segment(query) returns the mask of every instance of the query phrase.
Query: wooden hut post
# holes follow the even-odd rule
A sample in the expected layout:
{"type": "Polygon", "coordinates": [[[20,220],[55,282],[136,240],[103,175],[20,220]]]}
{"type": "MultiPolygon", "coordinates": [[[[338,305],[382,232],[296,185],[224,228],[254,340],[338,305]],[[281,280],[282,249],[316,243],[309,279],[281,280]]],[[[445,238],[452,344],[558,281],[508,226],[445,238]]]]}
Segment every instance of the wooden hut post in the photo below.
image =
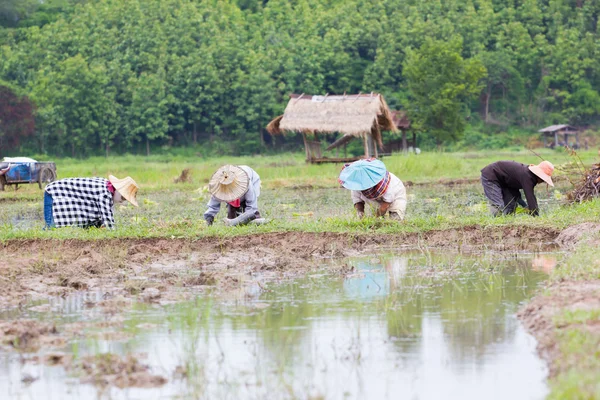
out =
{"type": "Polygon", "coordinates": [[[413,129],[413,150],[415,153],[416,154],[417,143],[416,142],[416,133],[413,129]]]}
{"type": "Polygon", "coordinates": [[[555,147],[558,147],[559,146],[558,137],[558,131],[555,131],[554,133],[555,143],[555,147]]]}
{"type": "Polygon", "coordinates": [[[310,161],[310,151],[305,132],[302,132],[302,135],[304,143],[306,158],[306,162],[310,161]]]}
{"type": "Polygon", "coordinates": [[[371,141],[373,146],[373,153],[375,158],[378,158],[378,151],[377,144],[374,139],[375,138],[371,137],[371,141]]]}
{"type": "Polygon", "coordinates": [[[368,135],[365,134],[364,139],[364,144],[365,158],[369,158],[369,154],[368,139],[368,135]]]}
{"type": "Polygon", "coordinates": [[[374,137],[378,136],[376,137],[381,137],[381,133],[379,129],[378,125],[374,125],[373,129],[371,130],[370,141],[372,148],[372,153],[376,159],[378,156],[378,144],[374,137]]]}

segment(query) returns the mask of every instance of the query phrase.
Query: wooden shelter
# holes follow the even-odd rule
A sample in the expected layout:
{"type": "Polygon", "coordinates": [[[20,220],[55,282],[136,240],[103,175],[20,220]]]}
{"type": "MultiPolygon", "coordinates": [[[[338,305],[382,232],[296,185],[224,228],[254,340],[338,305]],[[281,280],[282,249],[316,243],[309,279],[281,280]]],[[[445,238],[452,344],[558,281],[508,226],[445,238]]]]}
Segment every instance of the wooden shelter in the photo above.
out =
{"type": "Polygon", "coordinates": [[[543,134],[544,147],[556,147],[562,145],[569,145],[569,135],[575,135],[575,143],[573,147],[579,148],[579,133],[577,129],[571,126],[562,124],[564,125],[555,125],[549,126],[538,131],[538,132],[543,134]],[[561,135],[563,136],[562,141],[563,142],[559,141],[559,137],[561,135]]]}
{"type": "Polygon", "coordinates": [[[414,149],[416,149],[416,133],[413,129],[412,134],[412,140],[409,141],[407,138],[407,131],[411,129],[411,122],[407,116],[406,112],[399,110],[391,111],[394,123],[397,128],[401,131],[402,136],[400,142],[394,141],[389,143],[384,146],[386,151],[390,153],[400,150],[405,153],[408,151],[409,144],[414,149]]]}
{"type": "Polygon", "coordinates": [[[268,132],[272,135],[282,134],[286,132],[301,132],[304,142],[307,162],[315,163],[332,162],[346,162],[358,159],[363,157],[326,158],[322,154],[322,148],[319,134],[327,135],[341,133],[343,136],[327,147],[327,151],[346,144],[354,138],[362,138],[364,142],[364,157],[378,157],[378,150],[383,148],[381,131],[396,131],[391,112],[382,95],[377,93],[365,94],[359,94],[349,95],[330,95],[320,96],[316,95],[292,94],[283,115],[276,118],[267,125],[268,132]]]}

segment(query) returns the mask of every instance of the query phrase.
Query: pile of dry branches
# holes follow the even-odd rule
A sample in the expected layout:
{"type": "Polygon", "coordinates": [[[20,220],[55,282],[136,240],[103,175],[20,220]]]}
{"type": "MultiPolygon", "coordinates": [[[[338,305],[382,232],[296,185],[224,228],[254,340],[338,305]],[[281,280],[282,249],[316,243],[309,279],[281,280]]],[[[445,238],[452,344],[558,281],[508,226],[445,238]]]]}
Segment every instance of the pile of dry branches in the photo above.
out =
{"type": "Polygon", "coordinates": [[[600,162],[599,164],[595,164],[588,170],[584,171],[581,181],[575,184],[575,188],[571,192],[567,193],[567,199],[571,204],[576,202],[580,203],[584,201],[591,200],[592,198],[600,196],[600,162]]]}

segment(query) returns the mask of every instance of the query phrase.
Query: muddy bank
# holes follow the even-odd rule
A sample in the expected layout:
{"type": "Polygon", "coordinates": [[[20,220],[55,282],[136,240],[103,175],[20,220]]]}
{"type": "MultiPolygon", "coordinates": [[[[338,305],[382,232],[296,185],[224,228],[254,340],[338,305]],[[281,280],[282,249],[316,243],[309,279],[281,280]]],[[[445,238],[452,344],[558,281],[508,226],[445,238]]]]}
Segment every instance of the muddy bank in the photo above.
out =
{"type": "Polygon", "coordinates": [[[600,223],[593,223],[589,222],[587,223],[583,223],[571,226],[562,231],[554,241],[562,248],[568,250],[575,248],[578,245],[584,243],[596,246],[600,245],[600,241],[597,236],[600,232],[600,223]]]}
{"type": "MultiPolygon", "coordinates": [[[[565,348],[561,350],[559,344],[564,333],[571,330],[582,330],[600,340],[600,324],[597,319],[582,319],[587,322],[578,322],[577,317],[569,321],[564,318],[565,312],[574,315],[579,312],[589,312],[595,310],[600,310],[600,280],[596,279],[589,280],[564,280],[550,284],[545,288],[544,292],[539,294],[520,310],[518,316],[528,331],[538,340],[538,350],[541,356],[548,362],[551,378],[559,375],[574,367],[573,362],[578,361],[564,352],[565,348]]],[[[568,227],[556,237],[555,242],[562,249],[568,251],[577,250],[578,246],[584,245],[594,247],[600,246],[600,223],[583,223],[568,227]]],[[[588,262],[597,262],[595,259],[588,262]]]]}
{"type": "MultiPolygon", "coordinates": [[[[258,285],[265,281],[292,277],[326,266],[331,259],[391,249],[433,247],[467,251],[477,249],[499,250],[539,249],[552,244],[548,241],[559,234],[554,229],[525,227],[493,227],[485,228],[474,226],[460,229],[396,235],[289,232],[262,234],[227,238],[175,239],[120,239],[96,241],[66,240],[11,240],[0,244],[0,280],[4,289],[0,294],[0,308],[18,305],[28,301],[66,295],[70,292],[84,290],[105,290],[111,296],[140,296],[144,301],[154,302],[180,300],[188,294],[210,289],[237,293],[242,296],[247,285],[258,285]]],[[[344,267],[338,262],[327,267],[334,272],[344,267]]]]}
{"type": "Polygon", "coordinates": [[[555,283],[548,286],[544,294],[540,294],[520,310],[518,316],[526,328],[538,341],[538,353],[548,362],[551,378],[574,367],[568,361],[569,357],[564,357],[558,344],[558,337],[564,332],[570,329],[582,329],[600,338],[600,323],[596,320],[592,320],[585,324],[574,322],[567,322],[558,317],[565,312],[587,311],[600,309],[600,279],[590,281],[568,281],[555,283]]]}

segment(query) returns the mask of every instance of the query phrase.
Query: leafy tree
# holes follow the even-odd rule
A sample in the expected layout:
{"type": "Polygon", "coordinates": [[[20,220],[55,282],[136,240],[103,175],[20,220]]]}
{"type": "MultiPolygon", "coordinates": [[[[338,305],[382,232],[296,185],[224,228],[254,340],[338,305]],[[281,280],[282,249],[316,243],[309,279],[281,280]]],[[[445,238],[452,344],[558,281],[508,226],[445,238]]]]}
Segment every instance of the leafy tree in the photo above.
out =
{"type": "Polygon", "coordinates": [[[33,105],[27,97],[18,96],[13,89],[8,86],[3,85],[0,80],[0,154],[3,150],[17,147],[22,139],[34,134],[35,123],[33,113],[34,109],[33,105]]]}
{"type": "Polygon", "coordinates": [[[410,50],[407,54],[407,58],[403,67],[410,95],[416,109],[410,114],[417,128],[425,130],[435,137],[438,145],[445,141],[459,139],[462,135],[466,126],[465,119],[468,102],[482,90],[481,80],[486,74],[485,68],[479,60],[475,59],[464,60],[461,56],[462,41],[457,39],[447,42],[427,39],[421,48],[417,50],[410,50]]]}
{"type": "MultiPolygon", "coordinates": [[[[44,0],[4,0],[0,2],[0,79],[35,103],[35,135],[24,137],[23,144],[37,147],[39,151],[82,155],[134,150],[141,142],[148,153],[153,146],[199,144],[204,152],[253,153],[264,151],[267,142],[263,128],[273,117],[282,113],[290,93],[325,94],[380,91],[392,108],[408,110],[417,126],[430,132],[438,145],[461,136],[469,114],[498,130],[516,126],[537,128],[544,122],[568,122],[574,124],[597,124],[600,120],[600,54],[598,26],[600,2],[593,0],[386,0],[375,2],[368,0],[44,0]]],[[[475,143],[478,136],[470,128],[466,142],[475,143]]]]}
{"type": "Polygon", "coordinates": [[[61,149],[70,148],[72,156],[91,154],[96,149],[103,149],[109,145],[114,133],[111,122],[115,114],[115,106],[110,91],[106,91],[107,79],[104,66],[98,65],[91,66],[79,55],[65,60],[58,65],[56,70],[47,70],[38,76],[38,80],[34,84],[32,94],[34,99],[41,109],[40,117],[45,117],[40,122],[43,127],[58,133],[55,145],[61,149]]]}

